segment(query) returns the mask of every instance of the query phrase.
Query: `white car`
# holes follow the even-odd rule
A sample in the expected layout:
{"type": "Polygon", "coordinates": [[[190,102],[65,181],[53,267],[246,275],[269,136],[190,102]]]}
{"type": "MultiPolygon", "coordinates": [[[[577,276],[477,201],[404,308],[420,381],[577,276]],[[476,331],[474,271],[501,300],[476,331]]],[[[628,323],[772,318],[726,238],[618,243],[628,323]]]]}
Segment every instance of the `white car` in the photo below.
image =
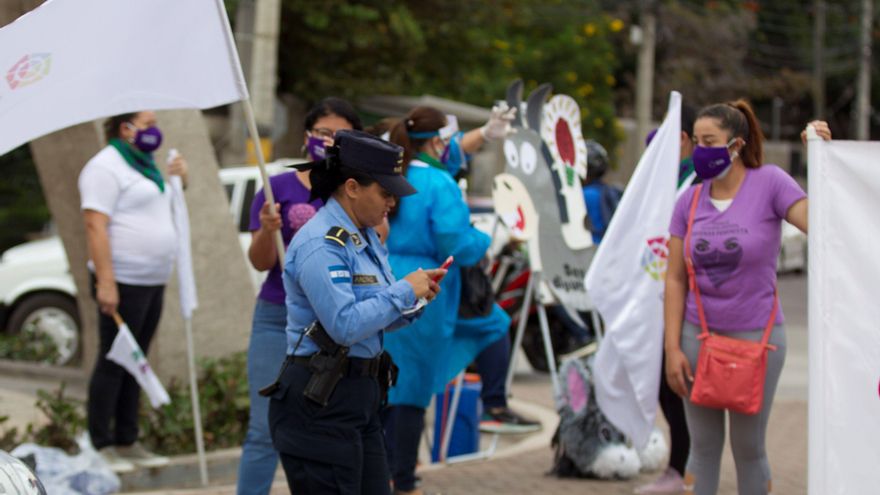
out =
{"type": "MultiPolygon", "coordinates": [[[[76,287],[70,271],[62,242],[58,235],[22,244],[9,249],[0,256],[0,328],[5,328],[7,333],[34,332],[50,337],[57,348],[58,354],[54,364],[67,365],[78,355],[80,336],[80,322],[76,299],[76,287]]],[[[257,166],[252,166],[220,169],[219,176],[229,199],[229,210],[239,231],[239,239],[242,249],[246,254],[251,238],[249,224],[250,205],[256,193],[263,185],[257,166]]],[[[286,159],[267,164],[267,172],[272,175],[286,171],[285,167],[303,161],[286,159]]],[[[266,274],[251,268],[251,279],[256,292],[266,274]]]]}

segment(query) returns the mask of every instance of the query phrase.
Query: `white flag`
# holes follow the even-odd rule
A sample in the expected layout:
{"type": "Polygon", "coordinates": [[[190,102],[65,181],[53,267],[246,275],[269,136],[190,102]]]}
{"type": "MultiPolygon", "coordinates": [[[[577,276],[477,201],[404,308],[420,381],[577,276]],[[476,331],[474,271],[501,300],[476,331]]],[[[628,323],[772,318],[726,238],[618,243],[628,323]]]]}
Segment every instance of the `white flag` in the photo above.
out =
{"type": "Polygon", "coordinates": [[[880,265],[877,261],[877,247],[880,243],[880,223],[876,220],[880,207],[880,142],[824,141],[816,139],[808,142],[809,178],[809,353],[809,494],[823,495],[877,493],[880,480],[880,337],[880,265]]]}
{"type": "Polygon", "coordinates": [[[595,363],[595,385],[598,404],[606,417],[640,448],[645,445],[653,428],[658,401],[663,333],[663,315],[662,302],[668,251],[668,230],[675,202],[680,150],[681,95],[673,90],[665,119],[641,158],[624,193],[585,278],[587,291],[606,324],[606,332],[598,351],[595,363]]]}
{"type": "Polygon", "coordinates": [[[48,0],[40,6],[0,30],[0,155],[35,138],[78,123],[129,112],[184,108],[209,108],[244,99],[248,96],[222,0],[48,0]]]}
{"type": "Polygon", "coordinates": [[[124,322],[118,324],[118,333],[106,357],[107,359],[115,362],[127,370],[136,380],[142,389],[147,395],[153,408],[157,408],[162,405],[170,403],[170,398],[166,391],[148,363],[145,355],[135,339],[128,326],[124,322]]]}
{"type": "Polygon", "coordinates": [[[198,303],[195,280],[193,269],[191,243],[188,210],[183,190],[182,181],[179,176],[173,176],[169,178],[171,194],[173,221],[177,235],[178,245],[176,261],[181,311],[184,319],[191,319],[193,310],[197,308],[198,303]]]}

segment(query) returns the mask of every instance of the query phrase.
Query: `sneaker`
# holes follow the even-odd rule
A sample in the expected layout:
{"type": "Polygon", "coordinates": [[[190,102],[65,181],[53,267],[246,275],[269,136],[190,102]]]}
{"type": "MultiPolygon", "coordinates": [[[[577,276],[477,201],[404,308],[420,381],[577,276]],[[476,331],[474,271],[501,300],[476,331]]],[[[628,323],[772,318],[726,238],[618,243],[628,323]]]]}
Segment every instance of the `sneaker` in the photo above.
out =
{"type": "Polygon", "coordinates": [[[113,446],[109,446],[98,450],[98,453],[111,470],[116,473],[123,473],[135,471],[135,465],[120,456],[113,446]]]}
{"type": "Polygon", "coordinates": [[[139,466],[147,468],[152,468],[166,465],[171,461],[168,457],[156,455],[145,448],[138,442],[128,446],[117,446],[116,451],[121,457],[139,466]]]}
{"type": "Polygon", "coordinates": [[[488,433],[510,434],[517,433],[529,433],[539,431],[542,425],[539,422],[525,418],[506,407],[487,410],[483,414],[480,423],[480,431],[488,433]]]}
{"type": "Polygon", "coordinates": [[[644,485],[635,489],[634,493],[640,495],[679,494],[684,491],[684,484],[681,475],[674,469],[670,467],[657,479],[648,485],[644,485]]]}

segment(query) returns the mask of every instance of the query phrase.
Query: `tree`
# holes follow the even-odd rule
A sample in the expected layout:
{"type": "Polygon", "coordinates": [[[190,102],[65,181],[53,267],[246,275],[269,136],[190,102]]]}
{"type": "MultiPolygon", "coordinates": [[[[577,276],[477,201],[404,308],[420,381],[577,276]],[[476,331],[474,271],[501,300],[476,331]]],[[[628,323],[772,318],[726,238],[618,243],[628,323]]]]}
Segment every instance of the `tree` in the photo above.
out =
{"type": "Polygon", "coordinates": [[[503,97],[507,83],[516,78],[525,79],[527,91],[544,82],[553,82],[555,92],[569,94],[581,102],[584,132],[612,148],[619,139],[620,133],[616,126],[612,92],[617,82],[613,76],[617,63],[613,42],[621,33],[623,22],[602,13],[595,0],[499,0],[480,2],[469,0],[409,0],[401,2],[354,2],[331,0],[318,4],[296,0],[283,0],[280,58],[280,89],[312,102],[331,93],[353,99],[367,94],[431,94],[485,106],[503,97]]]}
{"type": "Polygon", "coordinates": [[[4,180],[0,182],[0,232],[0,252],[27,240],[27,234],[41,230],[50,217],[28,145],[24,145],[0,156],[0,168],[3,172],[4,180]]]}

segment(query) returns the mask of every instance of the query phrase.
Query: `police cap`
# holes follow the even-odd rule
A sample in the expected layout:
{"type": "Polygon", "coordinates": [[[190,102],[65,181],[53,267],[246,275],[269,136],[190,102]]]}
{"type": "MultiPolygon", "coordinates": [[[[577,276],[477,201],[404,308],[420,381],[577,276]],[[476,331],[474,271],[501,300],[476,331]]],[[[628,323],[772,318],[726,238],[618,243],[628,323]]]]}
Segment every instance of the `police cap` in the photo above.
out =
{"type": "Polygon", "coordinates": [[[403,148],[366,132],[355,130],[340,130],[335,133],[333,151],[340,164],[346,167],[362,171],[374,179],[389,192],[399,197],[407,196],[418,192],[403,176],[403,148]]]}

